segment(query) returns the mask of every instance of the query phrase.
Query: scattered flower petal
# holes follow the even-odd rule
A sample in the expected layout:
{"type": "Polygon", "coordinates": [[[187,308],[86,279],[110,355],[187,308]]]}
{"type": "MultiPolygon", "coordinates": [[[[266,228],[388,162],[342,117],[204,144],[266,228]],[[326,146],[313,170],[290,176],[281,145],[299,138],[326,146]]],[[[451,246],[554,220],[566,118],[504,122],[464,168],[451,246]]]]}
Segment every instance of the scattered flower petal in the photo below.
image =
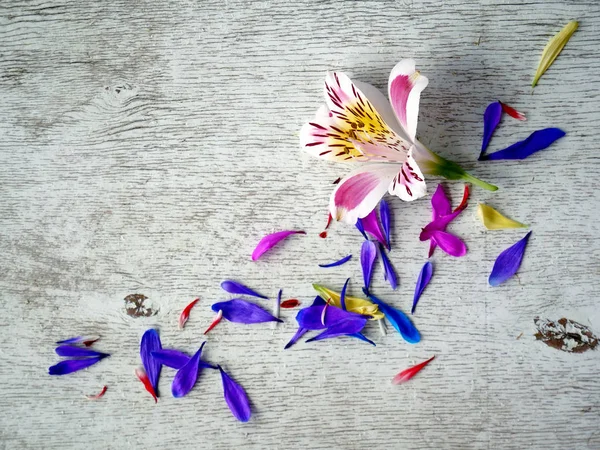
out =
{"type": "Polygon", "coordinates": [[[303,309],[298,312],[296,319],[300,327],[309,330],[321,330],[329,327],[338,322],[349,319],[358,318],[367,318],[369,317],[347,311],[329,304],[324,305],[311,306],[303,309]]]}
{"type": "Polygon", "coordinates": [[[391,241],[390,237],[391,233],[390,234],[391,228],[391,214],[390,210],[389,205],[383,198],[379,204],[379,211],[381,222],[383,229],[387,248],[391,250],[391,241]]]}
{"type": "Polygon", "coordinates": [[[526,228],[528,226],[508,218],[504,216],[492,207],[482,203],[479,203],[477,212],[478,216],[485,227],[489,230],[495,230],[513,228],[526,228]]]}
{"type": "Polygon", "coordinates": [[[244,285],[238,282],[231,280],[226,280],[221,283],[221,288],[227,292],[232,294],[243,295],[248,295],[264,299],[268,299],[268,297],[264,296],[244,285]]]}
{"type": "Polygon", "coordinates": [[[184,309],[180,315],[179,320],[179,329],[183,329],[185,325],[189,318],[189,315],[191,310],[199,300],[199,298],[196,298],[196,299],[189,303],[184,309]]]}
{"type": "Polygon", "coordinates": [[[421,270],[416,284],[412,307],[411,314],[414,314],[417,304],[421,296],[423,291],[430,281],[432,277],[433,273],[433,267],[432,263],[428,261],[424,265],[421,270]]]}
{"type": "Polygon", "coordinates": [[[500,102],[503,112],[516,119],[521,121],[525,121],[527,120],[525,115],[508,105],[504,103],[500,102]]]}
{"type": "Polygon", "coordinates": [[[557,34],[548,42],[542,53],[542,56],[537,70],[532,83],[532,87],[536,86],[540,78],[551,65],[579,26],[577,21],[571,21],[557,34]]]}
{"type": "Polygon", "coordinates": [[[250,402],[246,393],[242,386],[237,383],[223,370],[221,366],[218,366],[221,374],[225,400],[229,408],[236,419],[242,422],[248,422],[251,417],[251,411],[250,402]]]}
{"type": "Polygon", "coordinates": [[[135,373],[138,378],[143,384],[146,390],[151,394],[154,399],[155,403],[157,403],[158,399],[154,388],[151,381],[150,380],[145,371],[141,368],[136,368],[135,373]]]}
{"type": "Polygon", "coordinates": [[[328,217],[325,229],[326,230],[328,229],[332,221],[332,217],[331,213],[328,213],[328,217]]]}
{"type": "MultiPolygon", "coordinates": [[[[289,348],[297,342],[308,330],[304,328],[300,327],[299,328],[295,334],[292,338],[286,345],[283,349],[287,349],[289,348]]],[[[317,296],[314,300],[311,306],[322,306],[326,305],[326,303],[324,299],[319,296],[317,296]]]]}
{"type": "MultiPolygon", "coordinates": [[[[163,349],[156,352],[152,352],[152,356],[163,365],[178,370],[180,369],[188,363],[191,357],[184,353],[177,350],[171,349],[163,349]]],[[[204,361],[200,360],[199,365],[200,368],[205,368],[216,369],[218,367],[204,361]]]]}
{"type": "Polygon", "coordinates": [[[483,139],[481,149],[481,153],[485,152],[488,146],[493,133],[500,122],[502,115],[502,106],[500,102],[497,101],[490,104],[486,109],[484,113],[484,126],[483,139]]]}
{"type": "Polygon", "coordinates": [[[223,315],[223,311],[221,310],[219,310],[216,316],[211,323],[204,332],[203,334],[205,335],[213,329],[222,319],[223,315]]]}
{"type": "Polygon", "coordinates": [[[281,231],[279,232],[273,233],[263,237],[256,247],[252,254],[252,260],[254,261],[258,260],[261,256],[287,237],[294,234],[307,234],[303,231],[281,231]]]}
{"type": "Polygon", "coordinates": [[[377,215],[376,211],[374,208],[367,216],[361,219],[363,228],[366,232],[370,234],[378,240],[383,245],[387,246],[387,242],[385,237],[382,232],[377,215]]]}
{"type": "Polygon", "coordinates": [[[398,374],[393,378],[392,383],[396,385],[404,383],[410,380],[435,358],[435,355],[429,359],[421,363],[407,369],[406,369],[398,374]]]}
{"type": "Polygon", "coordinates": [[[162,366],[152,356],[152,352],[161,350],[162,346],[158,332],[154,329],[148,329],[142,337],[140,345],[140,355],[143,367],[151,383],[155,393],[158,395],[158,382],[162,366]]]}
{"type": "Polygon", "coordinates": [[[301,304],[299,300],[297,299],[288,299],[281,302],[280,307],[285,309],[289,309],[294,308],[300,305],[301,304]]]}
{"type": "Polygon", "coordinates": [[[76,344],[80,343],[87,347],[91,346],[92,345],[100,339],[100,337],[99,336],[95,336],[89,337],[77,336],[79,337],[75,337],[56,342],[58,344],[76,344]]]}
{"type": "Polygon", "coordinates": [[[401,311],[391,306],[369,293],[370,294],[365,293],[371,300],[379,306],[379,308],[384,314],[387,319],[406,341],[412,344],[420,343],[420,334],[407,316],[401,311]]]}
{"type": "Polygon", "coordinates": [[[94,357],[85,359],[69,360],[62,361],[57,364],[50,367],[49,372],[50,375],[64,375],[72,373],[80,370],[85,369],[95,364],[105,358],[105,356],[98,356],[94,357]]]}
{"type": "Polygon", "coordinates": [[[444,190],[442,184],[438,184],[436,190],[431,199],[432,211],[433,213],[432,220],[435,220],[441,217],[449,215],[452,212],[451,203],[444,190]]]}
{"type": "Polygon", "coordinates": [[[380,245],[380,253],[384,268],[384,278],[389,282],[392,289],[396,291],[397,285],[397,278],[394,267],[386,254],[384,249],[382,245],[380,245]]]}
{"type": "Polygon", "coordinates": [[[272,316],[272,315],[257,305],[242,299],[233,299],[228,301],[216,303],[211,306],[212,310],[216,312],[222,309],[222,314],[225,319],[232,322],[239,323],[250,324],[268,322],[274,321],[278,322],[282,322],[282,320],[272,316]]]}
{"type": "MultiPolygon", "coordinates": [[[[378,309],[377,305],[368,300],[354,297],[346,296],[345,301],[346,307],[348,311],[364,315],[371,316],[373,320],[381,320],[384,316],[378,309]]],[[[313,287],[326,302],[334,306],[341,307],[340,294],[319,284],[313,284],[313,287]]]]}
{"type": "Polygon", "coordinates": [[[376,259],[377,255],[377,249],[374,243],[368,240],[363,242],[361,249],[361,262],[362,270],[363,274],[364,286],[368,291],[370,285],[374,263],[376,259]]]}
{"type": "Polygon", "coordinates": [[[364,229],[363,222],[362,224],[362,219],[358,218],[355,224],[355,226],[363,236],[367,241],[368,239],[368,238],[364,229]]]}
{"type": "Polygon", "coordinates": [[[321,317],[321,323],[325,328],[325,322],[327,307],[328,309],[329,304],[325,304],[322,310],[321,317]]]}
{"type": "Polygon", "coordinates": [[[521,160],[541,150],[548,148],[553,143],[567,134],[558,128],[547,128],[533,132],[527,139],[516,143],[505,149],[489,154],[484,154],[480,156],[479,160],[521,160]]]}
{"type": "Polygon", "coordinates": [[[470,194],[470,188],[469,184],[465,184],[464,186],[463,197],[460,204],[459,205],[453,212],[457,213],[456,212],[464,210],[468,205],[468,201],[470,194]]]}
{"type": "Polygon", "coordinates": [[[346,296],[346,292],[350,279],[351,278],[347,278],[341,292],[340,297],[340,301],[341,309],[345,311],[347,310],[347,309],[345,301],[346,296]]]}
{"type": "Polygon", "coordinates": [[[442,231],[437,230],[432,232],[432,238],[440,248],[446,253],[451,256],[460,257],[464,256],[467,252],[467,248],[464,242],[459,238],[449,233],[442,231]]]}
{"type": "Polygon", "coordinates": [[[306,341],[307,343],[320,340],[359,333],[364,327],[368,321],[368,317],[353,317],[338,321],[327,327],[327,329],[318,335],[306,341]]]}
{"type": "Polygon", "coordinates": [[[105,353],[99,352],[89,349],[67,345],[61,345],[55,349],[56,354],[60,356],[67,357],[77,358],[96,357],[106,357],[111,355],[105,353]]]}
{"type": "Polygon", "coordinates": [[[499,285],[513,276],[518,270],[521,264],[531,231],[518,242],[502,252],[497,258],[495,262],[489,278],[489,284],[494,287],[499,285]]]}
{"type": "Polygon", "coordinates": [[[319,267],[324,268],[329,268],[339,266],[345,263],[351,259],[352,257],[352,255],[351,254],[337,261],[327,264],[319,264],[319,267]]]}
{"type": "MultiPolygon", "coordinates": [[[[361,333],[359,332],[355,333],[353,333],[348,335],[348,336],[356,338],[368,343],[374,346],[376,346],[376,344],[361,333]]],[[[382,322],[380,321],[379,321],[380,323],[382,322]]]]}
{"type": "Polygon", "coordinates": [[[198,350],[181,369],[178,370],[173,380],[171,389],[173,397],[178,398],[185,396],[191,391],[195,384],[201,371],[199,363],[200,361],[202,350],[206,342],[203,342],[198,350]]]}
{"type": "Polygon", "coordinates": [[[97,400],[103,397],[105,394],[107,390],[107,386],[105,384],[99,393],[92,395],[86,395],[86,398],[90,400],[97,400]]]}
{"type": "MultiPolygon", "coordinates": [[[[274,302],[273,311],[273,317],[277,318],[278,320],[280,313],[280,306],[281,302],[282,290],[280,289],[278,293],[277,297],[274,302]]],[[[277,326],[277,322],[273,322],[273,326],[277,326]]]]}

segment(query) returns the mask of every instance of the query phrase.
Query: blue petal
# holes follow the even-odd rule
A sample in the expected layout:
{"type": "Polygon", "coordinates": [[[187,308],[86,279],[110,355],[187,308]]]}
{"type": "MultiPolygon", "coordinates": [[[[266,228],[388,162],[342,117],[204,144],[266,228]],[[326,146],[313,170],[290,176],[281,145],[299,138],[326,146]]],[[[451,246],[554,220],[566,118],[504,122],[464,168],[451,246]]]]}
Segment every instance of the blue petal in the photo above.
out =
{"type": "Polygon", "coordinates": [[[199,364],[203,347],[206,342],[203,342],[199,349],[182,368],[177,371],[172,383],[172,396],[178,398],[183,397],[189,393],[196,383],[201,370],[201,369],[199,364]]]}
{"type": "Polygon", "coordinates": [[[352,257],[351,253],[350,255],[347,256],[337,261],[327,264],[319,264],[319,267],[324,268],[328,268],[338,266],[343,264],[350,260],[352,257]]]}
{"type": "Polygon", "coordinates": [[[148,329],[142,337],[140,345],[140,355],[143,366],[146,373],[158,397],[158,382],[162,366],[152,357],[151,353],[155,351],[161,350],[162,346],[158,332],[154,329],[148,329]]]}
{"type": "Polygon", "coordinates": [[[300,327],[310,330],[320,330],[329,327],[338,322],[349,319],[358,319],[367,318],[370,316],[365,316],[348,311],[345,311],[333,305],[320,305],[316,306],[311,306],[300,310],[297,314],[296,319],[300,327]],[[322,321],[322,317],[324,308],[327,308],[325,315],[325,325],[322,321]]]}
{"type": "MultiPolygon", "coordinates": [[[[184,353],[177,350],[171,349],[163,349],[152,353],[153,358],[154,358],[163,365],[178,370],[180,369],[188,363],[191,357],[184,353]]],[[[201,359],[198,365],[202,368],[207,368],[216,369],[218,367],[203,361],[201,359]]]]}
{"type": "Polygon", "coordinates": [[[361,333],[359,332],[347,335],[364,341],[374,346],[376,346],[376,344],[361,333]]]}
{"type": "Polygon", "coordinates": [[[395,290],[397,287],[397,277],[393,266],[391,262],[386,254],[384,249],[382,245],[380,245],[380,253],[382,260],[384,268],[384,278],[389,282],[392,289],[395,290]]]}
{"type": "Polygon", "coordinates": [[[236,419],[242,422],[248,422],[251,417],[251,413],[250,402],[247,395],[242,386],[237,383],[218,365],[221,374],[225,400],[229,408],[236,419]]]}
{"type": "Polygon", "coordinates": [[[486,109],[484,113],[484,128],[482,145],[481,150],[482,154],[487,148],[489,144],[491,138],[494,131],[498,125],[501,119],[502,113],[502,106],[500,102],[497,101],[490,104],[486,109]]]}
{"type": "Polygon", "coordinates": [[[275,317],[257,305],[242,299],[234,299],[227,301],[213,304],[211,308],[215,312],[222,310],[224,318],[229,321],[238,323],[251,324],[275,321],[276,322],[282,322],[282,320],[275,317]]]}
{"type": "Polygon", "coordinates": [[[340,303],[341,309],[345,311],[347,309],[346,306],[345,300],[346,296],[346,292],[348,284],[350,280],[350,278],[347,278],[341,292],[340,297],[340,303]]]}
{"type": "Polygon", "coordinates": [[[365,232],[362,222],[363,221],[359,218],[356,223],[355,225],[356,227],[367,241],[368,238],[365,232]]]}
{"type": "Polygon", "coordinates": [[[525,237],[512,246],[505,250],[498,256],[496,260],[489,278],[489,284],[494,287],[499,285],[513,276],[518,270],[521,264],[531,231],[530,230],[525,237]]]}
{"type": "Polygon", "coordinates": [[[382,225],[386,241],[387,248],[391,250],[390,229],[391,231],[391,215],[389,206],[387,202],[382,199],[379,205],[379,212],[382,225]]]}
{"type": "Polygon", "coordinates": [[[374,263],[376,259],[377,255],[377,249],[376,245],[372,242],[367,240],[363,242],[361,249],[361,263],[363,275],[364,286],[368,292],[368,290],[370,285],[374,263]]]}
{"type": "Polygon", "coordinates": [[[106,356],[99,356],[85,359],[73,360],[68,360],[62,361],[55,365],[49,368],[49,375],[63,375],[75,372],[84,369],[93,365],[101,360],[106,356]]]}
{"type": "Polygon", "coordinates": [[[369,299],[378,305],[379,309],[385,316],[392,325],[401,335],[407,342],[414,344],[420,342],[420,334],[407,316],[401,311],[392,307],[369,293],[365,292],[369,299]]]}
{"type": "MultiPolygon", "coordinates": [[[[293,345],[305,334],[309,331],[309,330],[305,328],[299,327],[297,331],[290,341],[288,342],[284,348],[284,349],[288,349],[289,348],[293,345]]],[[[319,296],[316,296],[311,306],[324,306],[326,303],[324,299],[319,296]]]]}
{"type": "Polygon", "coordinates": [[[306,341],[307,342],[311,342],[331,338],[347,335],[351,335],[360,332],[364,327],[368,321],[368,317],[354,317],[335,322],[324,331],[318,335],[306,341]]]}
{"type": "Polygon", "coordinates": [[[59,356],[76,358],[97,357],[101,356],[104,357],[109,356],[108,354],[99,352],[89,349],[82,348],[69,345],[61,345],[54,350],[59,356]]]}
{"type": "Polygon", "coordinates": [[[421,270],[416,284],[415,291],[413,299],[413,306],[412,304],[411,314],[414,314],[417,304],[423,291],[430,281],[432,277],[433,273],[433,267],[432,263],[428,261],[424,265],[421,270]]]}
{"type": "Polygon", "coordinates": [[[513,160],[524,159],[538,151],[542,150],[550,146],[552,143],[566,135],[565,132],[557,128],[547,128],[533,132],[526,140],[518,142],[503,150],[498,151],[491,154],[485,154],[479,157],[480,160],[513,160]]]}
{"type": "Polygon", "coordinates": [[[232,294],[243,295],[248,295],[257,297],[265,299],[269,298],[260,294],[246,286],[238,282],[231,280],[226,280],[221,283],[221,288],[227,292],[232,294]]]}

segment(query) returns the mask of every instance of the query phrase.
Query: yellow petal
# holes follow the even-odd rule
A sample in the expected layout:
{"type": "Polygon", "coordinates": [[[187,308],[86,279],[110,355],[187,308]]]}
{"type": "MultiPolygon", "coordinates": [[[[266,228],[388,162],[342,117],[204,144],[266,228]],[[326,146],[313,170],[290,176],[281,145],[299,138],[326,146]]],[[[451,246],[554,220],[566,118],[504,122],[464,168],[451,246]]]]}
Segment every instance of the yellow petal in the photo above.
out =
{"type": "MultiPolygon", "coordinates": [[[[372,316],[374,320],[381,320],[384,316],[378,309],[377,305],[368,300],[359,298],[346,296],[345,298],[345,302],[347,310],[355,313],[372,316]]],[[[337,307],[341,307],[340,298],[340,294],[321,285],[313,284],[313,287],[326,302],[337,307]]]]}
{"type": "Polygon", "coordinates": [[[578,21],[571,21],[557,34],[550,40],[544,49],[542,55],[540,62],[532,83],[532,87],[536,86],[539,79],[551,65],[560,53],[578,27],[578,21]]]}
{"type": "Polygon", "coordinates": [[[527,228],[528,226],[519,222],[515,221],[504,216],[493,208],[485,204],[479,203],[477,212],[479,217],[483,224],[487,229],[494,230],[512,228],[527,228]]]}

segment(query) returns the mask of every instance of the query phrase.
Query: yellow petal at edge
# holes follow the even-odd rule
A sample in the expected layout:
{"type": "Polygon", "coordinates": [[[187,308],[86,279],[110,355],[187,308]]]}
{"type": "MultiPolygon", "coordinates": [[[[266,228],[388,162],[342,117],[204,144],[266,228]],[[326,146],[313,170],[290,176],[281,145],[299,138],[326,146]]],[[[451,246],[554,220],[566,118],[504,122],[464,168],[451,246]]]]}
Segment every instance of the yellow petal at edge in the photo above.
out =
{"type": "MultiPolygon", "coordinates": [[[[372,320],[380,320],[385,316],[378,309],[377,305],[367,300],[359,298],[346,296],[345,301],[347,310],[355,313],[372,316],[372,320]]],[[[341,307],[340,294],[325,287],[317,284],[313,284],[313,287],[326,302],[337,307],[341,307]]]]}
{"type": "Polygon", "coordinates": [[[504,216],[493,208],[480,202],[478,205],[477,213],[481,221],[486,228],[490,230],[494,230],[512,228],[527,228],[528,226],[519,222],[515,221],[504,216]]]}
{"type": "Polygon", "coordinates": [[[571,21],[557,34],[548,42],[542,53],[542,56],[537,70],[532,83],[532,87],[535,87],[540,78],[551,65],[560,53],[578,27],[578,21],[571,21]]]}

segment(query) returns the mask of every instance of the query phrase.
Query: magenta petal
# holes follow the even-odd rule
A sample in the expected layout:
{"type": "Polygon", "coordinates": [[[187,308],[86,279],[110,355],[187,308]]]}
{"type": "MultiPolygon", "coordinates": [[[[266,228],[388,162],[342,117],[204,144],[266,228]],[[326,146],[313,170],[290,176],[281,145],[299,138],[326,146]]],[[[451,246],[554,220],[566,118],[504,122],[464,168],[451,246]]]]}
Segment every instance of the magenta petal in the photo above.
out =
{"type": "Polygon", "coordinates": [[[171,389],[173,397],[179,398],[188,394],[195,385],[201,369],[199,365],[200,360],[203,347],[206,342],[203,342],[199,349],[189,360],[185,365],[178,370],[173,380],[171,389]]]}
{"type": "Polygon", "coordinates": [[[421,232],[419,238],[422,242],[423,241],[430,239],[434,231],[445,231],[448,225],[464,210],[459,209],[449,214],[439,217],[428,224],[421,232]]]}
{"type": "Polygon", "coordinates": [[[237,383],[218,365],[221,374],[225,400],[229,408],[236,419],[242,422],[248,422],[251,417],[251,413],[250,402],[244,389],[237,383]]]}
{"type": "Polygon", "coordinates": [[[395,290],[397,287],[397,278],[394,267],[386,254],[384,249],[382,245],[380,245],[380,253],[384,268],[384,275],[385,279],[389,282],[392,289],[395,290]]]}
{"type": "Polygon", "coordinates": [[[258,297],[264,299],[269,299],[266,296],[262,295],[246,286],[238,282],[231,280],[226,280],[221,283],[221,288],[227,292],[232,294],[241,295],[248,295],[258,297]]]}
{"type": "Polygon", "coordinates": [[[109,356],[108,354],[99,352],[89,349],[74,346],[70,345],[61,345],[54,350],[59,356],[76,358],[97,357],[101,356],[104,357],[109,356]]]}
{"type": "Polygon", "coordinates": [[[489,104],[484,113],[484,129],[482,145],[481,150],[482,154],[487,148],[489,144],[491,138],[494,131],[498,125],[501,119],[502,113],[502,106],[500,102],[496,101],[496,102],[489,104]]]}
{"type": "Polygon", "coordinates": [[[507,160],[524,159],[533,154],[550,146],[552,143],[566,135],[565,132],[557,128],[547,128],[533,132],[526,140],[518,142],[503,150],[498,151],[491,154],[487,154],[480,156],[479,160],[507,160]]]}
{"type": "Polygon", "coordinates": [[[518,270],[521,264],[531,231],[525,235],[525,237],[501,253],[496,260],[489,278],[489,284],[495,287],[512,277],[518,270]]]}
{"type": "Polygon", "coordinates": [[[268,322],[274,321],[278,322],[282,322],[282,320],[275,317],[257,305],[242,299],[233,299],[228,301],[216,303],[211,306],[212,310],[217,313],[221,310],[224,318],[229,321],[239,323],[250,324],[268,322]]]}
{"type": "Polygon", "coordinates": [[[431,203],[433,212],[432,220],[435,220],[443,216],[449,215],[452,211],[450,201],[445,193],[443,186],[440,184],[438,184],[437,188],[431,199],[431,203]]]}
{"type": "Polygon", "coordinates": [[[55,365],[49,368],[49,375],[63,375],[72,373],[89,367],[95,364],[104,358],[106,356],[99,356],[85,359],[69,360],[62,361],[55,365]]]}
{"type": "Polygon", "coordinates": [[[154,329],[148,329],[142,337],[140,345],[140,356],[145,371],[158,397],[158,382],[162,365],[152,357],[152,352],[161,350],[162,346],[158,332],[154,329]]]}
{"type": "Polygon", "coordinates": [[[377,247],[373,242],[369,241],[364,241],[361,248],[361,263],[364,283],[364,287],[368,290],[371,282],[373,268],[377,255],[377,247]]]}
{"type": "Polygon", "coordinates": [[[429,283],[432,277],[433,273],[433,267],[432,263],[428,261],[424,265],[421,270],[416,284],[412,307],[411,314],[414,314],[416,307],[422,293],[425,288],[429,283]]]}
{"type": "Polygon", "coordinates": [[[387,202],[382,199],[379,205],[379,210],[381,222],[385,236],[387,247],[389,249],[391,249],[391,236],[390,238],[391,230],[391,215],[390,208],[387,202]]]}
{"type": "Polygon", "coordinates": [[[441,231],[433,231],[431,237],[442,250],[448,254],[452,256],[459,257],[463,256],[467,253],[467,249],[465,243],[459,238],[449,233],[441,231]]]}
{"type": "Polygon", "coordinates": [[[252,254],[252,260],[256,261],[266,252],[272,248],[280,242],[289,236],[293,234],[307,234],[303,231],[282,231],[273,233],[263,237],[256,247],[252,254]]]}
{"type": "Polygon", "coordinates": [[[385,246],[386,244],[386,240],[383,234],[377,216],[375,208],[365,217],[361,219],[364,230],[369,233],[385,246]]]}
{"type": "Polygon", "coordinates": [[[368,317],[355,317],[342,320],[335,323],[330,326],[324,331],[318,335],[306,341],[307,342],[318,341],[324,339],[354,334],[360,332],[364,327],[368,321],[368,317]]]}

